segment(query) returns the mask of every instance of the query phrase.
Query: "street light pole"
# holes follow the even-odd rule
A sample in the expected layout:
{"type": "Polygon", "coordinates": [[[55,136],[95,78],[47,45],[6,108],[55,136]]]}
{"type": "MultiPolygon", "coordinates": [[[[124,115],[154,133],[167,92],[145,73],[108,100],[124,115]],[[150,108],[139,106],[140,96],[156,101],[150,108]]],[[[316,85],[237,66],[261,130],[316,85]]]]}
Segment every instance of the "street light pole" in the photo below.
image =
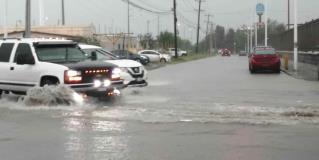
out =
{"type": "Polygon", "coordinates": [[[265,46],[268,46],[268,1],[266,0],[265,5],[265,46]]]}
{"type": "Polygon", "coordinates": [[[7,38],[8,34],[7,31],[8,33],[7,28],[7,12],[8,4],[7,0],[5,0],[4,3],[5,3],[4,6],[4,28],[3,26],[4,34],[4,38],[7,38]]]}
{"type": "Polygon", "coordinates": [[[288,22],[287,27],[288,25],[288,31],[290,28],[290,0],[288,0],[288,22]]]}
{"type": "Polygon", "coordinates": [[[64,0],[62,0],[62,24],[64,27],[65,23],[65,5],[64,0]]]}
{"type": "Polygon", "coordinates": [[[25,33],[24,37],[26,38],[30,38],[31,36],[31,0],[26,0],[26,12],[25,19],[26,17],[25,24],[25,33]]]}
{"type": "Polygon", "coordinates": [[[297,9],[298,7],[297,0],[294,0],[294,70],[297,71],[298,69],[298,17],[297,13],[298,13],[297,9]]]}

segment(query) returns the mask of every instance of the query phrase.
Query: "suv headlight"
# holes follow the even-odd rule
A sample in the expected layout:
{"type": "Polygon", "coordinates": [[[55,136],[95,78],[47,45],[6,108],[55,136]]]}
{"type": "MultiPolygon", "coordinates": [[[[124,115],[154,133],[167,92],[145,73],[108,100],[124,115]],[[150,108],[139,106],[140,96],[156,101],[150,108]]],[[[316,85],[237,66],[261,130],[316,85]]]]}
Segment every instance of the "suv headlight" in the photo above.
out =
{"type": "Polygon", "coordinates": [[[121,72],[128,72],[128,68],[124,67],[122,67],[120,68],[121,72]]]}

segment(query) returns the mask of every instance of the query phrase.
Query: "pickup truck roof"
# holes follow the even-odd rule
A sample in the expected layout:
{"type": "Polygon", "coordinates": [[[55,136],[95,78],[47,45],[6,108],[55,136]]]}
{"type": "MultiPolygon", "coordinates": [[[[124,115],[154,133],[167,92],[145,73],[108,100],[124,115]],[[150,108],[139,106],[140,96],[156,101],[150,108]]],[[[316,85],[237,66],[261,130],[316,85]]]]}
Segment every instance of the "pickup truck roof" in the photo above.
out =
{"type": "Polygon", "coordinates": [[[19,41],[17,42],[33,43],[44,43],[51,44],[49,43],[54,44],[52,43],[56,44],[59,43],[63,44],[67,44],[76,43],[71,40],[59,39],[43,38],[4,38],[6,39],[2,39],[1,38],[0,43],[7,42],[15,42],[19,41]]]}

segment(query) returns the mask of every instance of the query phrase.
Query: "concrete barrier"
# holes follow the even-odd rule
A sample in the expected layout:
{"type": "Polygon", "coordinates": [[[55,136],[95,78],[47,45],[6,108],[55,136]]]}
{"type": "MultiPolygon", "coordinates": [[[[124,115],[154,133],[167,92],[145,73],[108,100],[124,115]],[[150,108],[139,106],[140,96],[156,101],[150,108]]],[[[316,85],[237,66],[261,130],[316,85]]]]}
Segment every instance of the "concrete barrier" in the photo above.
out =
{"type": "Polygon", "coordinates": [[[298,57],[298,71],[294,71],[293,68],[293,52],[289,51],[279,51],[278,54],[280,54],[282,58],[282,70],[291,75],[297,78],[299,78],[309,80],[314,80],[318,81],[319,79],[319,52],[299,52],[298,57]]]}

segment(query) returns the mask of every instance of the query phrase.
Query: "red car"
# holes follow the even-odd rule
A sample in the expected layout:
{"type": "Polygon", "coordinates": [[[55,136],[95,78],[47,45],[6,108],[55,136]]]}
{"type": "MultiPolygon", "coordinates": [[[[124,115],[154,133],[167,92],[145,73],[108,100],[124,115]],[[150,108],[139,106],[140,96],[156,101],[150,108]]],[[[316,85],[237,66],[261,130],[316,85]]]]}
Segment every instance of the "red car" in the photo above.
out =
{"type": "Polygon", "coordinates": [[[256,71],[263,70],[269,70],[273,71],[277,73],[280,73],[281,62],[280,57],[278,54],[277,55],[274,48],[266,47],[257,47],[259,48],[255,48],[254,52],[249,56],[249,69],[251,73],[255,73],[256,71]]]}
{"type": "Polygon", "coordinates": [[[231,51],[230,51],[227,49],[223,49],[221,53],[222,56],[231,56],[231,51]]]}

